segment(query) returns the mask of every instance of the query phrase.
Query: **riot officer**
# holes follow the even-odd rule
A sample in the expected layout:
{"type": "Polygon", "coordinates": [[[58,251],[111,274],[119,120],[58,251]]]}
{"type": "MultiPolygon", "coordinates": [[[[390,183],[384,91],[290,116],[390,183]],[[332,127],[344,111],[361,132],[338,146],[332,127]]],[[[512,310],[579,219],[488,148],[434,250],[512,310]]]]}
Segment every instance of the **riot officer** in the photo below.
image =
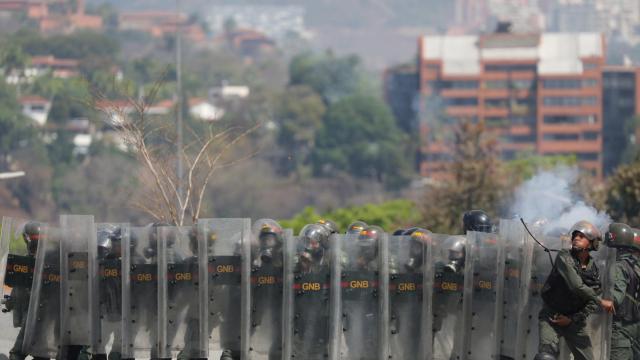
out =
{"type": "Polygon", "coordinates": [[[559,355],[559,337],[564,338],[576,360],[593,360],[593,355],[591,340],[586,329],[586,321],[588,316],[597,309],[599,305],[608,311],[613,311],[613,303],[608,300],[604,300],[599,296],[601,285],[598,267],[589,253],[598,249],[601,238],[601,233],[594,225],[586,221],[579,221],[569,231],[572,243],[571,251],[564,249],[559,251],[552,269],[544,285],[541,293],[544,304],[539,314],[539,345],[536,360],[553,360],[559,355]]]}
{"type": "Polygon", "coordinates": [[[330,248],[329,243],[330,231],[327,227],[317,224],[307,224],[301,231],[299,237],[302,246],[298,252],[294,272],[294,289],[297,289],[294,296],[294,306],[295,314],[293,318],[293,358],[312,359],[322,360],[328,355],[329,329],[329,300],[330,290],[329,283],[330,277],[329,254],[330,248]]]}
{"type": "Polygon", "coordinates": [[[389,242],[390,246],[390,277],[389,281],[390,289],[390,352],[394,358],[407,358],[419,353],[421,344],[421,334],[423,265],[425,245],[430,241],[430,234],[427,230],[418,228],[403,231],[404,236],[389,242]]]}
{"type": "Polygon", "coordinates": [[[253,317],[251,323],[252,343],[267,344],[265,350],[256,345],[251,347],[256,351],[266,351],[270,360],[282,359],[282,312],[283,290],[282,286],[283,272],[283,249],[284,241],[282,228],[276,221],[268,219],[257,220],[254,226],[254,233],[257,233],[257,252],[252,265],[252,312],[253,317]]]}
{"type": "MultiPolygon", "coordinates": [[[[5,307],[2,312],[13,312],[13,327],[21,327],[13,347],[10,351],[10,360],[24,360],[28,354],[22,353],[22,345],[24,337],[26,319],[29,306],[31,287],[31,281],[25,282],[20,287],[18,283],[12,287],[10,295],[5,297],[2,301],[5,307]]],[[[31,264],[32,270],[34,264],[39,240],[42,233],[42,224],[34,221],[30,221],[25,224],[22,234],[27,250],[27,261],[31,264]]],[[[46,358],[34,357],[34,360],[43,360],[46,358]]]]}
{"type": "Polygon", "coordinates": [[[121,267],[121,250],[122,232],[121,228],[111,225],[106,225],[98,229],[97,234],[98,256],[98,262],[100,278],[99,281],[99,310],[102,326],[98,353],[93,355],[93,359],[106,360],[119,360],[121,357],[121,333],[119,328],[121,324],[122,288],[122,280],[120,275],[121,267]],[[111,351],[107,357],[105,345],[107,340],[113,335],[113,341],[111,351]]]}
{"type": "MultiPolygon", "coordinates": [[[[353,359],[368,360],[377,358],[378,350],[378,308],[377,289],[370,285],[364,288],[360,287],[356,288],[348,287],[343,290],[343,327],[349,358],[353,359]]],[[[347,265],[343,273],[343,279],[351,280],[346,283],[362,283],[373,284],[378,281],[378,249],[380,240],[384,232],[379,226],[369,226],[362,230],[353,244],[345,244],[351,247],[347,265]]]]}
{"type": "Polygon", "coordinates": [[[608,359],[615,360],[635,360],[640,359],[640,305],[640,248],[640,232],[636,229],[631,229],[628,225],[619,223],[611,223],[605,237],[605,245],[610,247],[617,248],[616,260],[611,271],[610,276],[612,287],[611,295],[616,310],[613,316],[613,324],[611,338],[611,353],[608,359]]]}

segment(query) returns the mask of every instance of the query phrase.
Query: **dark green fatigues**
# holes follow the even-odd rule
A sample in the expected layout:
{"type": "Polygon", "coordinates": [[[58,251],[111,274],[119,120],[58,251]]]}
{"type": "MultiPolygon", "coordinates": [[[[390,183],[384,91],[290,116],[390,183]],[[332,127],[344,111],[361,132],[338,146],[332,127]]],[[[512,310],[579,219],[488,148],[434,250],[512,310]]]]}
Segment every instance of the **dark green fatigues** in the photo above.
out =
{"type": "Polygon", "coordinates": [[[640,315],[637,303],[640,299],[638,292],[640,283],[640,266],[636,263],[640,260],[637,255],[633,255],[629,253],[623,253],[618,256],[617,260],[614,264],[610,275],[613,288],[611,294],[616,310],[613,320],[613,326],[611,340],[612,341],[610,359],[613,360],[640,360],[640,315]]]}
{"type": "Polygon", "coordinates": [[[559,337],[564,338],[576,360],[593,360],[593,354],[591,340],[586,328],[586,319],[593,312],[598,309],[601,299],[599,295],[601,287],[600,283],[599,272],[594,260],[590,257],[586,269],[581,268],[580,261],[565,249],[558,253],[554,266],[542,290],[542,297],[545,303],[539,314],[539,352],[559,356],[559,337]],[[549,320],[556,314],[568,316],[572,321],[567,327],[561,327],[554,324],[549,320]]]}

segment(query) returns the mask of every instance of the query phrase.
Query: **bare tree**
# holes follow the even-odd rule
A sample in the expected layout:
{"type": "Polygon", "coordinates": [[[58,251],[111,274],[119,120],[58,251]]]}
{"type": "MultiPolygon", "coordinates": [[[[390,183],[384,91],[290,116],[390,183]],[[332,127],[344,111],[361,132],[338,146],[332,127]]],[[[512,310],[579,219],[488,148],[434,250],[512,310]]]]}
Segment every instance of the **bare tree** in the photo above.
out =
{"type": "Polygon", "coordinates": [[[105,114],[105,122],[115,130],[123,144],[136,155],[144,171],[141,175],[144,191],[143,196],[132,199],[133,205],[144,211],[157,220],[181,226],[190,218],[192,222],[200,217],[206,189],[215,171],[229,166],[245,158],[253,156],[256,151],[248,151],[243,155],[233,154],[230,150],[249,134],[260,126],[259,122],[248,127],[228,126],[224,128],[212,122],[196,129],[185,121],[185,130],[188,140],[180,151],[185,167],[182,191],[180,191],[175,168],[177,153],[175,149],[175,126],[170,119],[152,115],[149,110],[164,81],[157,81],[147,96],[137,99],[129,95],[123,96],[125,100],[117,102],[109,101],[103,92],[97,89],[92,89],[92,106],[105,114]]]}

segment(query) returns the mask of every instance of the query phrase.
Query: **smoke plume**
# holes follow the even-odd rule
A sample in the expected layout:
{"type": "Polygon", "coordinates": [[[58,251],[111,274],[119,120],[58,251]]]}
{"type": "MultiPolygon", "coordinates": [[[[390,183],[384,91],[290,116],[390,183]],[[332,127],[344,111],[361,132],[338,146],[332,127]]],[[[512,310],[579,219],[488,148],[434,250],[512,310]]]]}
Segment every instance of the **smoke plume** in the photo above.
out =
{"type": "Polygon", "coordinates": [[[612,220],[608,215],[584,203],[572,191],[572,185],[577,180],[578,172],[577,168],[559,167],[552,170],[540,172],[520,186],[516,191],[515,201],[511,209],[513,213],[522,218],[529,224],[536,224],[541,227],[544,234],[553,231],[563,230],[567,231],[577,222],[581,220],[587,220],[603,231],[612,220]]]}

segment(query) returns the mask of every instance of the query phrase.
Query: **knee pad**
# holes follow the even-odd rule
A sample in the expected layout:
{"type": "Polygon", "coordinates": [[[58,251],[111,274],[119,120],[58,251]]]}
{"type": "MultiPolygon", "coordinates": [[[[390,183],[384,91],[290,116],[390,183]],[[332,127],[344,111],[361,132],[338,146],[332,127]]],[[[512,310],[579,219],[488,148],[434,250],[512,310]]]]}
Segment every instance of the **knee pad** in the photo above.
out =
{"type": "Polygon", "coordinates": [[[547,353],[539,353],[535,356],[534,360],[557,360],[555,356],[551,354],[547,353]]]}

